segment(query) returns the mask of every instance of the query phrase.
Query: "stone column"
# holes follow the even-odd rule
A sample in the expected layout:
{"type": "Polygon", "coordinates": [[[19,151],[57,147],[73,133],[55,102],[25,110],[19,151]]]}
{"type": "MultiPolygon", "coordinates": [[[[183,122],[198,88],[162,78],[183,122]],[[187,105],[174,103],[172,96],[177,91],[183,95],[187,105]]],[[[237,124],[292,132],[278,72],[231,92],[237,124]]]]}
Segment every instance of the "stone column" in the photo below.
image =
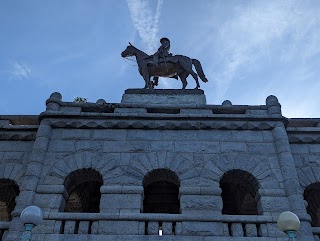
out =
{"type": "Polygon", "coordinates": [[[310,221],[311,221],[310,217],[307,213],[306,208],[304,202],[303,192],[300,185],[293,157],[291,153],[290,145],[288,139],[287,133],[285,127],[283,123],[278,123],[273,130],[274,141],[282,174],[284,186],[287,196],[290,208],[289,212],[291,211],[298,215],[301,221],[301,228],[299,232],[300,239],[306,241],[314,241],[312,233],[310,221]]]}
{"type": "MultiPolygon", "coordinates": [[[[30,205],[34,205],[34,199],[36,194],[36,190],[41,174],[45,158],[49,144],[52,130],[52,127],[45,121],[47,120],[42,120],[38,129],[32,152],[30,158],[29,162],[26,168],[26,171],[22,179],[22,185],[18,188],[20,189],[20,193],[16,200],[16,205],[15,209],[12,214],[13,218],[10,225],[9,232],[6,239],[8,241],[13,241],[20,240],[21,234],[23,230],[23,226],[20,221],[20,214],[22,210],[26,207],[30,205]]],[[[61,94],[57,92],[54,92],[47,101],[47,110],[59,110],[60,106],[57,102],[61,101],[61,94]]]]}
{"type": "MultiPolygon", "coordinates": [[[[110,213],[120,217],[124,216],[129,215],[139,214],[142,208],[142,204],[143,186],[107,186],[105,185],[100,188],[101,192],[100,209],[100,213],[110,213]]],[[[113,220],[109,220],[107,221],[99,221],[99,234],[115,235],[120,233],[122,234],[139,235],[139,221],[127,221],[123,220],[119,221],[113,220]]]]}

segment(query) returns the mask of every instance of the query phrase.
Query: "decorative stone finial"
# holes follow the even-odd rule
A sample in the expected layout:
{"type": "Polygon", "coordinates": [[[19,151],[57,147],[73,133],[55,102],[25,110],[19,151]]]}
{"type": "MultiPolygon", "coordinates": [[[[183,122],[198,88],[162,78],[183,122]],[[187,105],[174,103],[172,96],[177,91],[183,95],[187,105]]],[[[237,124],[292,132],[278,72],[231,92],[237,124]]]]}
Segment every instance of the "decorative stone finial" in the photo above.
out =
{"type": "Polygon", "coordinates": [[[226,101],[223,101],[222,105],[227,106],[231,106],[232,104],[233,103],[229,100],[224,100],[226,101]]]}
{"type": "Polygon", "coordinates": [[[99,99],[95,102],[97,103],[95,104],[102,105],[106,104],[106,101],[103,99],[99,99]]]}
{"type": "Polygon", "coordinates": [[[50,96],[50,98],[62,100],[62,95],[58,92],[53,92],[50,96]]]}
{"type": "Polygon", "coordinates": [[[266,104],[268,107],[268,114],[271,115],[282,115],[281,110],[281,106],[276,96],[272,95],[269,95],[266,100],[266,104]]]}
{"type": "Polygon", "coordinates": [[[46,108],[47,112],[48,110],[59,111],[60,109],[60,103],[62,99],[62,95],[58,92],[53,92],[50,96],[50,97],[46,102],[46,108]]]}
{"type": "Polygon", "coordinates": [[[266,100],[266,105],[270,106],[279,105],[279,103],[277,97],[273,95],[269,95],[266,100]]]}

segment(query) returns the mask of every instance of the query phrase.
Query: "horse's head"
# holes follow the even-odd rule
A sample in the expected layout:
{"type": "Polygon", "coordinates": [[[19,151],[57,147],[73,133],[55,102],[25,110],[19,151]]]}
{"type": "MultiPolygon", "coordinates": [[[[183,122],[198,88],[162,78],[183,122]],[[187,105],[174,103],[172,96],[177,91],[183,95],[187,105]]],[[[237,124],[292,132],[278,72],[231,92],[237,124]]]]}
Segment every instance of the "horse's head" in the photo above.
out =
{"type": "Polygon", "coordinates": [[[122,57],[134,56],[136,53],[136,49],[129,41],[129,45],[127,47],[121,54],[122,57]]]}

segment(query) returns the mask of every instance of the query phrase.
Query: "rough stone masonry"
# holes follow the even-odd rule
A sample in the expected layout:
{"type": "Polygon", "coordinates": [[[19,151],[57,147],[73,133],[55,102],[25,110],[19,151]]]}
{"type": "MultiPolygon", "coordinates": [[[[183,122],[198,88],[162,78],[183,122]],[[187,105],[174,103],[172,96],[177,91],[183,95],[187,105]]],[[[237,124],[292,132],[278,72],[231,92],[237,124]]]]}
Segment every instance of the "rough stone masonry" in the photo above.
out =
{"type": "Polygon", "coordinates": [[[237,240],[284,241],[289,239],[276,227],[277,216],[284,211],[292,211],[300,217],[301,225],[297,240],[306,241],[318,241],[320,233],[320,118],[314,119],[307,118],[289,119],[281,115],[281,106],[275,96],[268,96],[264,105],[234,105],[229,101],[224,101],[222,105],[207,105],[203,90],[149,90],[127,89],[124,94],[121,103],[109,103],[101,98],[95,103],[64,102],[60,93],[54,92],[46,102],[46,110],[37,116],[0,116],[0,236],[2,240],[11,241],[19,240],[24,229],[19,217],[22,210],[29,205],[38,205],[44,212],[44,222],[33,229],[33,241],[69,241],[84,240],[97,241],[136,240],[227,241],[237,240]]]}

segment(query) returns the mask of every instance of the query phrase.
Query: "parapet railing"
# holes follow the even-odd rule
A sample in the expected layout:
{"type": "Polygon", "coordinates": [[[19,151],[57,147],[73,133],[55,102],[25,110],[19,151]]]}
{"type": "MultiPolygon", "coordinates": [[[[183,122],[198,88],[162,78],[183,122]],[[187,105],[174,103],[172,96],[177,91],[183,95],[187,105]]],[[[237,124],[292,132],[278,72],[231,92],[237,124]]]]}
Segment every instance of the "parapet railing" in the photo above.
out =
{"type": "Polygon", "coordinates": [[[260,215],[244,216],[233,215],[207,216],[193,216],[186,214],[153,214],[147,213],[125,214],[89,213],[51,213],[44,219],[50,222],[54,220],[54,233],[59,234],[117,234],[116,228],[129,232],[126,234],[139,235],[190,235],[236,237],[269,237],[270,229],[276,230],[276,220],[271,216],[260,215]]]}
{"type": "Polygon", "coordinates": [[[10,224],[10,222],[2,222],[1,220],[0,225],[0,239],[1,241],[4,240],[5,237],[8,231],[10,224]]]}

